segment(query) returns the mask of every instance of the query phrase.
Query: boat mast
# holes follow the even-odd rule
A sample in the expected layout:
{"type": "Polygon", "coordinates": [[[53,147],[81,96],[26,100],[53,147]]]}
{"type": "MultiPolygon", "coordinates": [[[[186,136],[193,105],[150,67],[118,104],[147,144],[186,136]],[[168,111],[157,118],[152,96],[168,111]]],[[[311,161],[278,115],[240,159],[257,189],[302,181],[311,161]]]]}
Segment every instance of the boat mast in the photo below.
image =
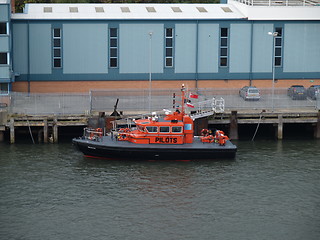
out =
{"type": "Polygon", "coordinates": [[[182,100],[181,105],[181,111],[184,115],[185,114],[185,110],[184,112],[185,106],[185,89],[186,91],[184,84],[182,84],[181,93],[181,102],[182,100]]]}

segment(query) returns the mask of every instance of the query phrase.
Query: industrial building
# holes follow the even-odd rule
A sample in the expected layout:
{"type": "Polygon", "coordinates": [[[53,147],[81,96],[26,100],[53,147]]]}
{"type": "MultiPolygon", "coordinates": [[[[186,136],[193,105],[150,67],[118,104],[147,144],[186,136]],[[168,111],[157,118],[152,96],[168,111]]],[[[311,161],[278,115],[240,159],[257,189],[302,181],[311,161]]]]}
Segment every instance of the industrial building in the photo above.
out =
{"type": "Polygon", "coordinates": [[[0,0],[0,84],[2,93],[13,91],[28,92],[84,92],[92,89],[147,88],[151,80],[153,88],[164,88],[177,87],[183,82],[194,88],[229,87],[237,87],[248,85],[268,87],[274,79],[277,87],[287,87],[292,84],[299,83],[306,86],[320,83],[320,0],[230,0],[226,3],[216,4],[26,4],[24,13],[13,13],[9,0],[0,0]]]}

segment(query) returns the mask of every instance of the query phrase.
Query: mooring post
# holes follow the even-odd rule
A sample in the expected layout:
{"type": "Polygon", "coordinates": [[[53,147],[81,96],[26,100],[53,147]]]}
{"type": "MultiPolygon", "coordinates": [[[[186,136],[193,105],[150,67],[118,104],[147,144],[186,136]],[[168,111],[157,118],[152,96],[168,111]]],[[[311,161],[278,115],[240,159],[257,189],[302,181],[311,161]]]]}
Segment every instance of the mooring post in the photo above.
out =
{"type": "Polygon", "coordinates": [[[14,118],[11,118],[10,121],[10,126],[9,124],[10,130],[10,142],[11,144],[15,143],[15,135],[14,122],[14,118]]]}
{"type": "Polygon", "coordinates": [[[58,117],[54,117],[53,122],[53,141],[54,143],[58,143],[58,128],[57,121],[58,123],[57,118],[58,117]]]}
{"type": "Polygon", "coordinates": [[[238,128],[237,115],[237,111],[231,111],[230,121],[230,125],[229,134],[230,139],[237,140],[238,138],[238,128]]]}
{"type": "Polygon", "coordinates": [[[4,140],[4,131],[0,131],[0,142],[3,142],[4,140]]]}
{"type": "Polygon", "coordinates": [[[282,114],[280,114],[278,115],[278,119],[277,134],[277,138],[278,140],[282,140],[283,138],[283,118],[282,114]]]}
{"type": "Polygon", "coordinates": [[[318,110],[317,119],[317,121],[314,132],[314,136],[317,140],[318,139],[320,138],[320,110],[318,110]]]}
{"type": "Polygon", "coordinates": [[[194,134],[198,136],[202,135],[201,134],[201,130],[204,129],[208,129],[208,118],[204,117],[206,118],[200,118],[195,120],[194,125],[194,134]]]}
{"type": "Polygon", "coordinates": [[[43,133],[43,139],[44,143],[48,143],[48,119],[46,118],[42,121],[44,122],[43,133]]]}

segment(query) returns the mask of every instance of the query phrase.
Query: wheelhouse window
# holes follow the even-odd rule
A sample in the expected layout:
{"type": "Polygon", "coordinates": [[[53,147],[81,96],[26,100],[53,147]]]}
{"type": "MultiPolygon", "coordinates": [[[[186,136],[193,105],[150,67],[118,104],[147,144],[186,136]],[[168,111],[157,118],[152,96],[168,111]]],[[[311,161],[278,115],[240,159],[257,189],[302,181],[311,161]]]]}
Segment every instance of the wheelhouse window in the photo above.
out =
{"type": "Polygon", "coordinates": [[[152,126],[147,126],[146,128],[148,132],[153,133],[157,133],[158,131],[158,127],[152,126]]]}
{"type": "Polygon", "coordinates": [[[172,129],[172,133],[181,133],[182,131],[182,127],[180,126],[173,126],[172,129]]]}
{"type": "Polygon", "coordinates": [[[170,127],[168,126],[161,126],[160,129],[160,133],[169,133],[170,131],[170,127]]]}
{"type": "Polygon", "coordinates": [[[165,31],[165,67],[173,67],[173,36],[174,36],[173,32],[173,28],[166,28],[165,31]]]}
{"type": "Polygon", "coordinates": [[[54,28],[53,31],[53,67],[56,68],[61,68],[62,66],[62,52],[61,35],[61,29],[59,28],[54,28]]]}
{"type": "Polygon", "coordinates": [[[228,37],[229,35],[228,28],[220,28],[220,63],[220,67],[227,67],[228,65],[228,37]]]}
{"type": "Polygon", "coordinates": [[[117,68],[118,66],[118,29],[116,28],[110,28],[109,31],[109,67],[112,68],[117,68]]]}

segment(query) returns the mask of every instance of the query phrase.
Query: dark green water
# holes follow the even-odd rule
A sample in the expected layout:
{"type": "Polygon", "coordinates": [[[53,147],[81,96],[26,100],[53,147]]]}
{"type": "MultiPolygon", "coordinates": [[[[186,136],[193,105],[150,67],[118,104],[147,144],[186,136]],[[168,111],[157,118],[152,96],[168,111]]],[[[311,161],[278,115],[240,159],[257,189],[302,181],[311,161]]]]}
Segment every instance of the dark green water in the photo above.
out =
{"type": "Polygon", "coordinates": [[[245,141],[234,142],[238,145],[237,159],[231,161],[169,162],[138,162],[97,160],[85,158],[68,143],[53,145],[9,144],[0,144],[0,239],[46,240],[57,239],[128,239],[132,240],[177,239],[270,240],[320,240],[320,140],[304,140],[266,141],[260,140],[255,142],[245,141]]]}

